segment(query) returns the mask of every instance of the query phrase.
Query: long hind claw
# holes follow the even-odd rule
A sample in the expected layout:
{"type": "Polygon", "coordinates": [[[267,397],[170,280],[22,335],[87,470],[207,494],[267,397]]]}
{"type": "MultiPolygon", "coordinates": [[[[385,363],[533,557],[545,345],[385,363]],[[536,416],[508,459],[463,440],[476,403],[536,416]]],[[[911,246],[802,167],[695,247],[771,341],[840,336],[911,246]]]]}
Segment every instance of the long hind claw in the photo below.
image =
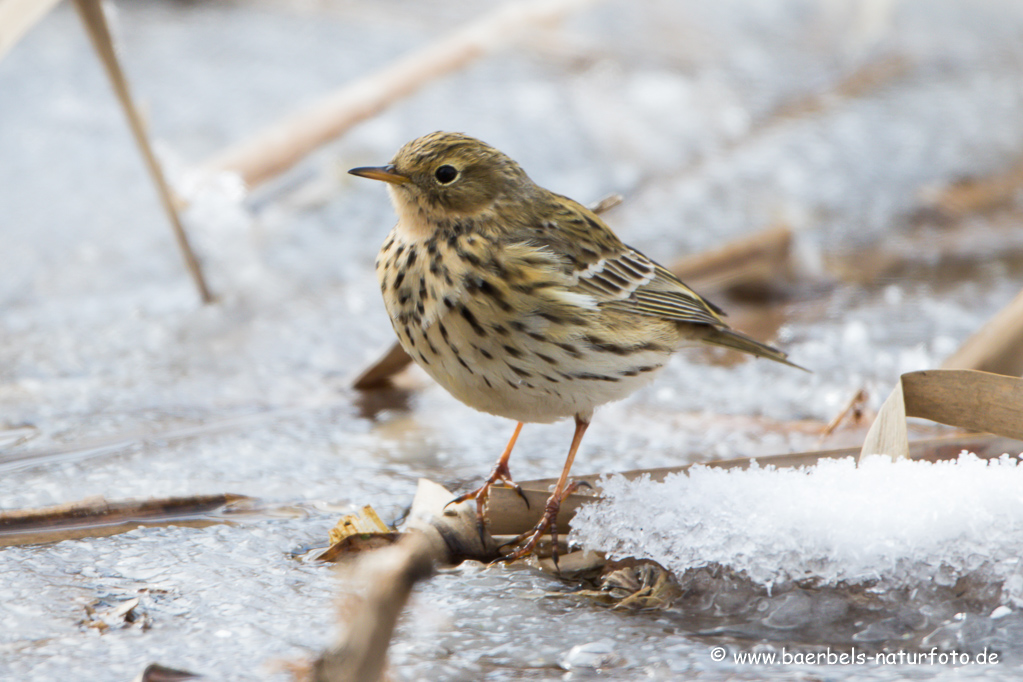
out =
{"type": "Polygon", "coordinates": [[[530,530],[518,536],[501,547],[508,547],[526,541],[524,545],[507,555],[495,561],[510,562],[528,555],[533,552],[543,535],[549,533],[552,545],[552,559],[557,569],[558,565],[558,532],[556,520],[560,509],[561,503],[581,486],[593,487],[584,481],[570,483],[561,493],[553,493],[546,503],[544,513],[536,525],[530,530]]]}

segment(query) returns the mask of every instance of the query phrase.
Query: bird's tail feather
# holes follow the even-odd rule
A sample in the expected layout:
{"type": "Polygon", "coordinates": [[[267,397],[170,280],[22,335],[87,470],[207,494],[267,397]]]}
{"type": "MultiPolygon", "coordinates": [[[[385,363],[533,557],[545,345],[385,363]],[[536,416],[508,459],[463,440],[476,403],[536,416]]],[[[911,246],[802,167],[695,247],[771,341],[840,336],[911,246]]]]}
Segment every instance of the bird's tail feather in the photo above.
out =
{"type": "Polygon", "coordinates": [[[771,346],[762,343],[742,333],[729,329],[714,328],[701,339],[706,343],[744,352],[759,357],[765,358],[806,371],[807,369],[788,360],[787,354],[771,346]]]}

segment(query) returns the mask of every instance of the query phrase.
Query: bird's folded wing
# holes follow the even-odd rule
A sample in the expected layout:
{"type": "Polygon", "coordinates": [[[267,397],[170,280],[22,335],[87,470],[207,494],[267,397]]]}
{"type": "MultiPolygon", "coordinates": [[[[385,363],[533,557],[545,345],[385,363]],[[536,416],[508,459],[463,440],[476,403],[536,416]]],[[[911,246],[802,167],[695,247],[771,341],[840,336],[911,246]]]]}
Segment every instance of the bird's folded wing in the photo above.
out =
{"type": "Polygon", "coordinates": [[[530,243],[566,256],[564,261],[574,289],[593,298],[598,306],[680,322],[724,326],[722,310],[696,293],[665,268],[619,240],[603,221],[589,210],[573,201],[562,198],[554,223],[558,229],[551,231],[534,231],[530,233],[530,243]]]}
{"type": "Polygon", "coordinates": [[[677,278],[669,271],[637,251],[626,247],[620,254],[598,260],[579,273],[579,288],[597,298],[604,307],[681,322],[722,326],[721,310],[701,297],[677,278]]]}

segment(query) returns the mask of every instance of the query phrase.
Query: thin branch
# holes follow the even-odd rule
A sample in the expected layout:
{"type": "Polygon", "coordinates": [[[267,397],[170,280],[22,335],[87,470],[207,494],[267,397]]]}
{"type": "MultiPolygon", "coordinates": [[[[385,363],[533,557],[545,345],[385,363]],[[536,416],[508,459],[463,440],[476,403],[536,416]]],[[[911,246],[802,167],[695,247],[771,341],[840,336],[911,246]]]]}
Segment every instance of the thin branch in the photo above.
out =
{"type": "Polygon", "coordinates": [[[133,101],[128,84],[117,58],[109,29],[100,0],[75,0],[75,5],[85,25],[92,43],[102,62],[126,116],[136,142],[141,152],[148,170],[156,186],[163,207],[171,223],[175,238],[190,273],[204,303],[209,304],[214,300],[202,272],[200,264],[191,246],[179,217],[172,193],[148,139],[144,123],[133,101]]]}

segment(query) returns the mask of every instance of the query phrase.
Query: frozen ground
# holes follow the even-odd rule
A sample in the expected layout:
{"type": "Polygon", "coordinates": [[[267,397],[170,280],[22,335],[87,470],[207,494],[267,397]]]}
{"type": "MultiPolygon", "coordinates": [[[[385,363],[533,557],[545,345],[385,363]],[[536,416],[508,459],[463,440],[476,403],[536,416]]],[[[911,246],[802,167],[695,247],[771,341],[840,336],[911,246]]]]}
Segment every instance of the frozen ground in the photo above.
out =
{"type": "MultiPolygon", "coordinates": [[[[73,665],[83,679],[129,679],[152,660],[226,680],[288,679],[272,662],[316,653],[332,637],[335,593],[346,587],[330,570],[291,557],[321,541],[340,512],[370,502],[387,518],[399,515],[422,475],[458,488],[486,473],[513,425],[468,410],[419,376],[419,389],[368,398],[349,390],[350,379],[393,339],[373,281],[372,260],[393,218],[383,190],[343,175],[347,167],[385,162],[404,141],[436,129],[466,130],[509,152],[539,183],[587,202],[620,191],[627,201],[607,218],[623,238],[662,262],[778,222],[794,227],[803,277],[778,306],[779,340],[813,375],[761,363],[707,366],[702,355],[678,356],[649,388],[599,412],[575,467],[579,474],[816,448],[816,428],[865,385],[876,407],[901,372],[934,366],[1020,289],[1023,270],[1018,201],[956,222],[920,223],[917,212],[927,191],[965,176],[998,173],[1023,157],[1023,10],[1017,2],[701,2],[603,2],[577,15],[564,28],[431,84],[241,203],[197,200],[187,217],[220,303],[200,308],[118,110],[70,5],[63,3],[0,63],[0,428],[19,434],[0,449],[0,509],[9,510],[77,500],[232,492],[259,497],[269,513],[218,527],[144,529],[113,537],[0,550],[0,679],[54,679],[73,665]],[[137,595],[152,626],[102,632],[82,626],[86,605],[113,606],[137,595]],[[876,75],[859,89],[843,84],[863,70],[876,75]],[[877,268],[893,252],[905,260],[903,268],[877,268]]],[[[1020,658],[1016,631],[1016,605],[981,590],[972,601],[927,586],[914,596],[895,590],[828,622],[804,615],[804,587],[769,596],[759,584],[735,582],[736,607],[724,613],[698,600],[733,587],[728,571],[688,570],[692,599],[681,609],[656,615],[609,612],[587,602],[547,598],[569,587],[524,568],[466,568],[441,574],[418,593],[391,656],[398,679],[557,678],[576,644],[610,648],[619,661],[609,678],[787,679],[792,670],[712,661],[711,647],[847,645],[852,633],[868,630],[874,647],[922,646],[921,634],[1003,632],[1009,661],[1020,658]],[[898,619],[902,602],[911,625],[923,609],[932,613],[911,640],[898,619]]],[[[118,2],[118,33],[128,71],[164,155],[183,184],[200,161],[324,93],[486,9],[474,3],[136,2],[118,2]]],[[[527,427],[512,462],[521,479],[557,474],[572,427],[527,427]]],[[[904,668],[805,667],[800,673],[832,679],[901,679],[904,668]]],[[[997,668],[915,667],[922,677],[1023,677],[1012,662],[997,668]]]]}

